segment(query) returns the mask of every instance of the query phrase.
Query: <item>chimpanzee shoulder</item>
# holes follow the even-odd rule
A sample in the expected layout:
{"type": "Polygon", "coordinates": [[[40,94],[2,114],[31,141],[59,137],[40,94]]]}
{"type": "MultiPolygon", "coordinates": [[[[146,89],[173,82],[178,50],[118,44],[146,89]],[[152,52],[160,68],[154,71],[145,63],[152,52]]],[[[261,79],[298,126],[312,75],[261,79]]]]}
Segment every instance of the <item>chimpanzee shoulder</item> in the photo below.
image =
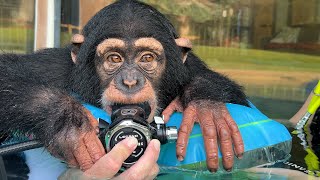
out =
{"type": "Polygon", "coordinates": [[[189,53],[185,64],[189,71],[189,72],[193,78],[190,84],[185,87],[181,99],[183,104],[186,105],[190,102],[194,100],[205,100],[203,99],[211,100],[214,102],[219,102],[239,104],[245,106],[249,106],[247,99],[247,97],[244,92],[242,86],[241,86],[226,76],[220,73],[215,72],[214,70],[209,68],[201,59],[191,52],[189,53]]]}
{"type": "Polygon", "coordinates": [[[4,54],[0,55],[0,68],[1,66],[0,74],[3,74],[2,79],[14,78],[10,81],[17,82],[22,81],[37,84],[44,84],[61,87],[64,87],[67,81],[73,65],[72,61],[70,57],[70,51],[66,48],[53,48],[51,49],[45,49],[29,54],[4,54]]]}

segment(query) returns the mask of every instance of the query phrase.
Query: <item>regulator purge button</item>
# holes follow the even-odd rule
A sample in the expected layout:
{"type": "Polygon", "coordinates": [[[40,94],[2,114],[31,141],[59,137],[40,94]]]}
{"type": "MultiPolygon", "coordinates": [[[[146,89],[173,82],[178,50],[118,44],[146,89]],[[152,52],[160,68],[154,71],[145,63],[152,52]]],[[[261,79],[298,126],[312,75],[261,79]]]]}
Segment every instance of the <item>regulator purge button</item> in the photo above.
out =
{"type": "Polygon", "coordinates": [[[147,147],[147,140],[146,138],[141,131],[131,127],[125,127],[127,128],[122,128],[122,129],[114,133],[110,140],[110,145],[111,149],[119,142],[127,137],[134,137],[138,140],[138,144],[137,147],[129,157],[125,160],[124,165],[130,166],[131,165],[135,163],[143,154],[147,147]]]}

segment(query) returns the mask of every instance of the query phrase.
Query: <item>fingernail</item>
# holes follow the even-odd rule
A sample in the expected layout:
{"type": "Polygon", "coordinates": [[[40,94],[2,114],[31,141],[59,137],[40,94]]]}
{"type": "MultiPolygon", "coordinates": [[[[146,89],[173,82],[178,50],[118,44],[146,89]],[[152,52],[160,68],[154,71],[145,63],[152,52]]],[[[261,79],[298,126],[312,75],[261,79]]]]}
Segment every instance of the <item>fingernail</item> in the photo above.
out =
{"type": "Polygon", "coordinates": [[[242,159],[243,157],[243,153],[239,154],[237,157],[238,159],[242,159]]]}
{"type": "Polygon", "coordinates": [[[183,161],[184,159],[184,157],[180,155],[176,158],[180,161],[183,161]]]}
{"type": "Polygon", "coordinates": [[[135,148],[138,144],[138,140],[136,138],[132,137],[127,137],[125,140],[127,141],[127,145],[131,148],[135,148]]]}
{"type": "Polygon", "coordinates": [[[209,168],[209,171],[213,173],[217,172],[217,169],[211,168],[209,168]]]}
{"type": "Polygon", "coordinates": [[[154,148],[158,151],[160,151],[160,142],[157,140],[155,140],[154,143],[154,148]]]}

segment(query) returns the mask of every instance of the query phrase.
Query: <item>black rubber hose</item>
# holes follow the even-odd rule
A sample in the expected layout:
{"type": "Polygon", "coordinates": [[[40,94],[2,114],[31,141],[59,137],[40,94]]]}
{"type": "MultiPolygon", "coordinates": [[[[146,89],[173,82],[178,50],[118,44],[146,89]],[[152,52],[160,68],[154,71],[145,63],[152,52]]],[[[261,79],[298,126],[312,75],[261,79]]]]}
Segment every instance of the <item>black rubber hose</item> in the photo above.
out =
{"type": "Polygon", "coordinates": [[[32,149],[38,148],[43,146],[43,144],[36,140],[31,140],[29,141],[23,142],[7,145],[2,145],[0,148],[0,156],[1,156],[5,155],[19,152],[27,150],[32,149]]]}
{"type": "Polygon", "coordinates": [[[7,176],[5,167],[4,162],[2,156],[0,156],[0,179],[3,180],[7,180],[7,176]]]}

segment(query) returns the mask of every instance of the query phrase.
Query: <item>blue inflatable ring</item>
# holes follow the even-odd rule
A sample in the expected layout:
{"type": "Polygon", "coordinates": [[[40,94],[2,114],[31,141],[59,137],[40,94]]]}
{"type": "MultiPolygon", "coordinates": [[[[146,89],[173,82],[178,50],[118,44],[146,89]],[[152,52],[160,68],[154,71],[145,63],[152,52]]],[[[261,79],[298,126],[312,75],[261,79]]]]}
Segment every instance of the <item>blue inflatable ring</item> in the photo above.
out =
{"type": "MultiPolygon", "coordinates": [[[[237,124],[241,133],[244,143],[245,152],[242,160],[238,160],[235,157],[235,162],[234,169],[240,169],[283,161],[289,158],[289,154],[291,150],[291,140],[292,138],[285,126],[275,121],[270,119],[258,110],[255,106],[251,104],[251,107],[248,107],[235,104],[226,104],[228,111],[237,124]]],[[[162,145],[160,155],[158,160],[158,164],[163,167],[175,167],[192,170],[206,170],[206,156],[203,139],[200,126],[196,122],[190,136],[185,159],[181,162],[176,159],[176,143],[169,143],[162,145]]],[[[92,113],[95,118],[101,118],[110,123],[110,116],[106,114],[103,110],[88,104],[83,104],[92,113]]],[[[182,113],[174,113],[167,124],[169,126],[177,126],[179,129],[182,119],[182,113]]],[[[219,150],[219,158],[221,158],[221,154],[219,150]]]]}

